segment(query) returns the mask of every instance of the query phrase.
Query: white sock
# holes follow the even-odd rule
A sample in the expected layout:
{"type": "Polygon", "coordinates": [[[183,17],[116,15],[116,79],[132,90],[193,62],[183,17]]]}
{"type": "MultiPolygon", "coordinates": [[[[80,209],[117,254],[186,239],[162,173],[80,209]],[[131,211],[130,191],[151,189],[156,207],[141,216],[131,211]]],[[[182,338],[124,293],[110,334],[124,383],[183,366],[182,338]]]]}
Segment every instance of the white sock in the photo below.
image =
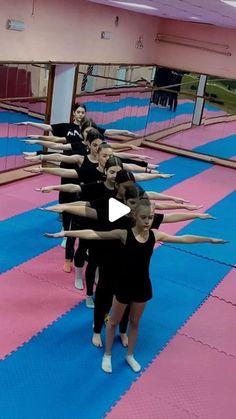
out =
{"type": "Polygon", "coordinates": [[[127,355],[126,358],[126,360],[129,365],[134,372],[139,372],[141,369],[141,365],[137,362],[133,356],[134,355],[127,355]]]}
{"type": "Polygon", "coordinates": [[[82,275],[82,268],[75,267],[75,287],[78,289],[82,290],[84,288],[83,284],[82,275]]]}
{"type": "Polygon", "coordinates": [[[61,247],[65,248],[66,246],[67,237],[64,237],[61,243],[61,247]]]}
{"type": "Polygon", "coordinates": [[[108,373],[112,373],[112,372],[111,355],[104,354],[102,361],[102,367],[103,371],[107,372],[108,373]]]}

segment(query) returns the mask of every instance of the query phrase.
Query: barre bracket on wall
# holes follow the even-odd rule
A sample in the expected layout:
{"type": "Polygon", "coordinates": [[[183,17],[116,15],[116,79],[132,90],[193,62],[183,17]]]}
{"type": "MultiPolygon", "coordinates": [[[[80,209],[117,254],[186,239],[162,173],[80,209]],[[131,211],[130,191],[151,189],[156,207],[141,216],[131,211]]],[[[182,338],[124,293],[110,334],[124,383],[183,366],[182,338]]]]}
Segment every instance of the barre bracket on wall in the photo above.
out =
{"type": "Polygon", "coordinates": [[[157,33],[155,40],[156,44],[158,42],[166,43],[183,46],[194,48],[227,56],[231,56],[232,54],[229,50],[229,45],[224,44],[220,44],[211,42],[203,41],[195,39],[180,37],[174,35],[157,33]]]}

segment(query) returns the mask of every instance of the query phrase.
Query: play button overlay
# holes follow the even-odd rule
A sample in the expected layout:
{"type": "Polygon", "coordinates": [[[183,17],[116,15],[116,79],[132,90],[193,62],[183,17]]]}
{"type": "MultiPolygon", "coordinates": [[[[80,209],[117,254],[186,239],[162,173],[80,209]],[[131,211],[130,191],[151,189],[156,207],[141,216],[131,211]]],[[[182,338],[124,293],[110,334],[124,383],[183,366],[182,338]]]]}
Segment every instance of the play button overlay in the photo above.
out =
{"type": "Polygon", "coordinates": [[[113,198],[110,198],[109,201],[109,215],[108,215],[110,223],[111,222],[113,222],[129,213],[130,212],[130,208],[117,200],[113,198]]]}

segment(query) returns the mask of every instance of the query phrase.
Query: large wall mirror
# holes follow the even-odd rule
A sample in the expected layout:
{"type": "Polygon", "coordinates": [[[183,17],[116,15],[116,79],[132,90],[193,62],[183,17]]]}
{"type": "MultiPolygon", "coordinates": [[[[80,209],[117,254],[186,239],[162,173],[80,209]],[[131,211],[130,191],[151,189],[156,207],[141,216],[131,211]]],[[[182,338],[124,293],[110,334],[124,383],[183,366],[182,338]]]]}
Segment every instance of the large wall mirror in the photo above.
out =
{"type": "Polygon", "coordinates": [[[236,160],[236,81],[212,76],[202,76],[200,74],[160,67],[144,66],[80,64],[79,68],[76,95],[76,100],[83,102],[87,105],[89,115],[98,123],[107,128],[128,129],[134,131],[145,139],[150,144],[158,143],[223,159],[236,160]],[[194,120],[197,98],[203,106],[198,123],[194,120]],[[202,77],[205,81],[204,86],[199,89],[202,77]]]}
{"type": "MultiPolygon", "coordinates": [[[[121,65],[106,65],[81,63],[77,65],[77,80],[75,88],[75,101],[86,103],[88,115],[98,124],[105,128],[122,129],[133,131],[149,145],[157,144],[195,152],[205,155],[235,161],[236,157],[236,80],[225,79],[155,66],[121,65]],[[195,116],[198,104],[203,104],[197,124],[195,116]]],[[[0,64],[0,172],[22,167],[31,163],[23,158],[23,151],[38,151],[41,146],[24,143],[28,135],[43,134],[42,130],[28,125],[16,125],[16,123],[25,121],[44,122],[45,118],[48,95],[48,84],[51,66],[47,64],[0,64]]],[[[50,120],[48,114],[46,123],[50,120]]]]}
{"type": "Polygon", "coordinates": [[[42,131],[38,129],[24,125],[16,125],[25,121],[40,122],[44,122],[45,118],[47,96],[48,92],[49,64],[20,64],[0,64],[0,172],[22,167],[28,164],[23,157],[23,151],[32,151],[39,148],[38,146],[29,145],[24,142],[28,135],[41,133],[42,131]]]}

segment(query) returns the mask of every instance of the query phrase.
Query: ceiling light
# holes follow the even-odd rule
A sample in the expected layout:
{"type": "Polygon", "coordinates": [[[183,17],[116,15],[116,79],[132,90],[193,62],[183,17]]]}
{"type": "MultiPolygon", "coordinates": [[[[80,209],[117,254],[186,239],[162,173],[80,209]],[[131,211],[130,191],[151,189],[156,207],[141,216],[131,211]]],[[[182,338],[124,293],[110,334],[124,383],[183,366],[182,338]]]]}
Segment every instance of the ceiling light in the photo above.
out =
{"type": "Polygon", "coordinates": [[[145,10],[158,10],[158,8],[150,6],[143,4],[134,3],[119,1],[113,0],[109,0],[110,2],[120,5],[131,7],[137,8],[145,10]]]}
{"type": "Polygon", "coordinates": [[[236,7],[236,0],[221,0],[221,2],[222,2],[233,7],[236,7]]]}
{"type": "Polygon", "coordinates": [[[200,18],[195,16],[190,16],[189,18],[193,20],[200,20],[200,18]]]}

